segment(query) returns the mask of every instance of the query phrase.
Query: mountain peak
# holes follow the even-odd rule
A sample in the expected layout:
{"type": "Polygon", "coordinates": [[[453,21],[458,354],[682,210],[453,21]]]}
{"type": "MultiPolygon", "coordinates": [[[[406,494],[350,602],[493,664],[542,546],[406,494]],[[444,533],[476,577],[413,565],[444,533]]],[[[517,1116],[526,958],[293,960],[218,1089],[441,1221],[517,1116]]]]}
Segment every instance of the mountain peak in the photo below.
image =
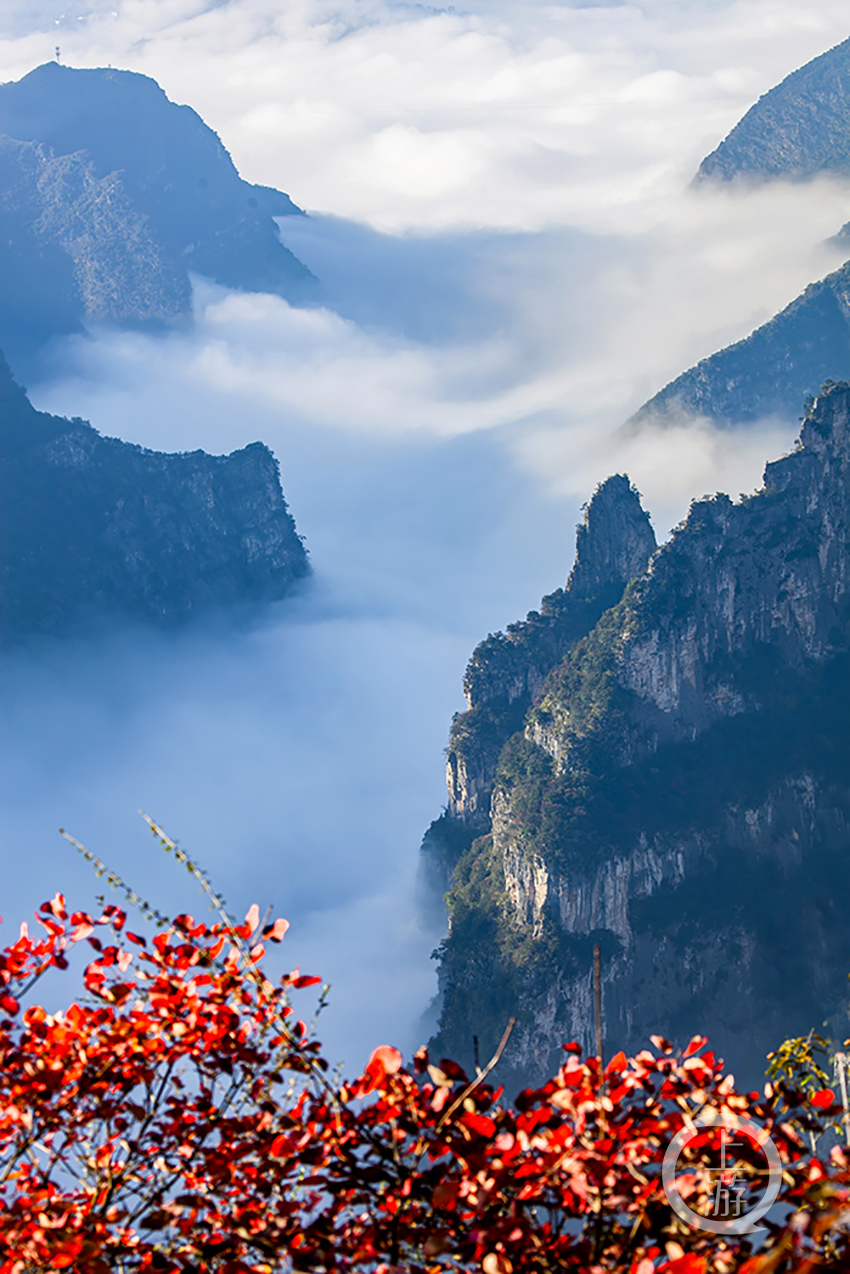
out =
{"type": "Polygon", "coordinates": [[[584,522],[577,528],[576,557],[566,588],[576,598],[594,597],[616,585],[621,591],[630,580],[643,573],[657,544],[649,516],[641,506],[639,494],[626,475],[618,474],[610,477],[599,485],[585,510],[584,522]]]}
{"type": "Polygon", "coordinates": [[[0,315],[0,341],[17,364],[53,334],[77,331],[86,323],[159,324],[188,318],[191,312],[190,271],[240,290],[275,293],[295,302],[310,298],[316,279],[281,242],[274,217],[302,214],[285,193],[243,181],[222,141],[191,107],[174,103],[153,79],[135,72],[103,68],[78,69],[47,62],[16,82],[0,85],[0,271],[5,283],[0,315]]]}

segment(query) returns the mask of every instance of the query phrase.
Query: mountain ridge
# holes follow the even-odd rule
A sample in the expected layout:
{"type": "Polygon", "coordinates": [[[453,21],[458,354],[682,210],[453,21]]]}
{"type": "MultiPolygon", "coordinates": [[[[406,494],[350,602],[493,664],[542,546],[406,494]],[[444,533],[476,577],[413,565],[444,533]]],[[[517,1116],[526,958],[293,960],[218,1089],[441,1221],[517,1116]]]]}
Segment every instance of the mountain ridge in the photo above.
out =
{"type": "MultiPolygon", "coordinates": [[[[846,263],[821,280],[812,283],[786,307],[743,339],[702,359],[659,390],[631,416],[628,425],[680,423],[696,416],[725,428],[772,416],[795,419],[801,403],[828,379],[838,380],[850,375],[850,263],[846,263]]],[[[798,68],[756,102],[710,155],[703,160],[693,183],[696,188],[728,183],[759,184],[780,179],[805,182],[822,173],[850,177],[850,38],[798,68]]],[[[850,222],[837,232],[830,241],[845,250],[850,240],[850,222]]]]}
{"type": "Polygon", "coordinates": [[[760,182],[778,178],[805,180],[819,173],[850,174],[850,39],[846,39],[796,70],[758,99],[715,150],[703,160],[695,178],[695,184],[741,180],[760,182]]]}
{"type": "Polygon", "coordinates": [[[811,284],[787,307],[747,337],[707,357],[668,383],[631,416],[627,425],[638,426],[649,423],[677,423],[690,418],[702,418],[724,428],[774,416],[786,419],[799,417],[800,405],[827,380],[839,380],[850,375],[850,263],[845,264],[821,281],[811,284]]]}

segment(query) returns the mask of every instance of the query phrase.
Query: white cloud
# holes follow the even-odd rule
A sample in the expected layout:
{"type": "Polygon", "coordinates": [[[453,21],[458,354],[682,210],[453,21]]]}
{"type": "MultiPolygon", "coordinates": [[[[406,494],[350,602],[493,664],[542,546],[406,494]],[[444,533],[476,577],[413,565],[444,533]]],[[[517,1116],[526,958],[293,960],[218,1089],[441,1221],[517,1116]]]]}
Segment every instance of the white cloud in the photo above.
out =
{"type": "MultiPolygon", "coordinates": [[[[298,309],[275,297],[229,293],[200,281],[196,289],[196,327],[164,338],[105,332],[58,346],[52,381],[34,387],[35,401],[45,409],[84,416],[108,433],[120,421],[122,435],[153,447],[229,449],[262,435],[285,461],[293,431],[323,429],[378,439],[423,435],[449,438],[481,430],[497,430],[546,485],[577,503],[610,471],[643,464],[640,447],[656,444],[622,435],[620,426],[643,401],[686,366],[748,332],[793,298],[812,279],[839,265],[841,253],[823,242],[843,221],[850,203],[849,184],[826,180],[810,185],[784,185],[743,193],[681,191],[661,206],[638,206],[632,234],[595,234],[567,227],[546,233],[383,236],[333,219],[284,219],[283,238],[327,284],[326,308],[298,309]]],[[[758,482],[752,448],[704,426],[693,434],[690,460],[667,468],[665,481],[645,484],[648,499],[683,512],[692,495],[728,479],[739,490],[758,482]]]]}
{"type": "Polygon", "coordinates": [[[190,102],[219,131],[246,177],[287,188],[306,207],[370,222],[386,229],[496,226],[527,230],[569,222],[622,230],[625,209],[652,190],[659,199],[671,193],[754,99],[790,70],[846,35],[846,9],[835,0],[822,0],[803,8],[776,0],[686,5],[653,0],[627,5],[478,4],[455,11],[418,5],[307,0],[281,6],[277,0],[235,0],[210,6],[167,0],[113,0],[74,11],[48,5],[35,10],[25,35],[22,11],[10,9],[11,34],[0,45],[0,75],[15,78],[61,45],[63,59],[75,65],[119,64],[156,76],[174,100],[190,102]]]}

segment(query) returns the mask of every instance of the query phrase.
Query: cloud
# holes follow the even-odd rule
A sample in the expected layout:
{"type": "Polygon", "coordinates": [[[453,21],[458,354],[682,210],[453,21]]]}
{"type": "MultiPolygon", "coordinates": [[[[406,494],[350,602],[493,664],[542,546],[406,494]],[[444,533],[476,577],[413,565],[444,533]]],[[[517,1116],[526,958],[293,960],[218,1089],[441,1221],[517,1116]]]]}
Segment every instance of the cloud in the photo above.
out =
{"type": "Polygon", "coordinates": [[[286,951],[337,984],[328,1026],[333,1051],[355,1066],[379,1038],[410,1046],[434,980],[427,956],[435,938],[417,919],[412,886],[419,836],[444,801],[441,755],[466,658],[477,640],[523,614],[567,575],[578,506],[610,471],[630,471],[664,532],[703,491],[752,489],[766,460],[789,445],[796,423],[777,420],[731,435],[694,421],[672,430],[628,432],[622,423],[644,399],[691,362],[749,331],[841,259],[824,241],[848,218],[849,187],[835,180],[747,193],[687,190],[697,163],[756,97],[797,65],[847,35],[845,6],[822,0],[804,9],[778,0],[583,5],[489,2],[442,8],[374,0],[241,0],[212,5],[186,0],[114,0],[77,11],[50,4],[3,7],[0,76],[13,79],[53,53],[76,65],[120,64],[156,76],[174,100],[191,103],[219,132],[246,178],[282,187],[316,216],[282,221],[282,238],[324,280],[324,305],[300,311],[273,297],[236,295],[197,281],[195,329],[156,337],[106,331],[56,344],[32,393],[39,407],[89,418],[100,430],[157,448],[226,450],[263,437],[280,457],[285,491],[317,567],[313,586],[248,632],[192,630],[166,638],[130,632],[93,643],[46,643],[0,660],[3,837],[7,918],[57,884],[89,888],[53,831],[61,822],[161,899],[178,897],[172,877],[156,865],[134,811],[142,804],[207,862],[235,907],[269,900],[294,922],[286,951]]]}
{"type": "MultiPolygon", "coordinates": [[[[159,852],[135,813],[142,806],[199,858],[238,914],[255,899],[293,922],[280,958],[321,974],[332,983],[331,1005],[320,1027],[330,1055],[354,1070],[381,1039],[410,1050],[423,1041],[419,1019],[436,986],[430,952],[441,936],[418,912],[414,887],[420,836],[445,802],[443,750],[467,655],[479,637],[524,612],[567,571],[572,519],[556,499],[541,504],[536,482],[517,475],[503,447],[486,431],[458,437],[366,440],[341,431],[294,430],[283,452],[285,487],[310,544],[317,575],[307,588],[247,631],[203,624],[170,636],[132,630],[86,641],[44,641],[0,659],[0,852],[6,865],[0,899],[5,934],[57,887],[85,906],[99,886],[56,833],[63,825],[119,870],[157,906],[203,914],[204,905],[193,885],[159,852]]],[[[191,405],[188,397],[170,402],[173,424],[191,405]]]]}
{"type": "MultiPolygon", "coordinates": [[[[745,193],[682,190],[630,233],[593,233],[569,226],[550,231],[388,235],[338,218],[283,219],[282,237],[325,283],[325,306],[299,310],[272,296],[235,294],[197,281],[195,329],[159,338],[105,331],[56,344],[47,382],[33,386],[35,402],[47,409],[84,416],[102,429],[162,449],[229,449],[261,436],[275,448],[286,469],[298,435],[307,431],[319,447],[322,431],[388,443],[420,436],[445,439],[488,430],[541,481],[575,506],[610,472],[631,466],[641,475],[651,505],[663,501],[660,526],[681,516],[692,496],[727,480],[738,491],[759,483],[756,436],[744,445],[704,424],[694,432],[687,463],[657,467],[654,435],[623,435],[622,424],[651,394],[692,362],[743,336],[793,298],[809,281],[841,263],[841,253],[824,242],[843,220],[850,202],[849,183],[826,179],[807,185],[782,184],[745,193]]],[[[796,420],[763,436],[762,444],[792,440],[796,420]]]]}
{"type": "Polygon", "coordinates": [[[491,3],[451,6],[327,0],[238,0],[210,5],[172,0],[113,0],[69,8],[43,4],[23,34],[20,12],[0,50],[5,79],[15,77],[62,45],[62,59],[79,66],[112,63],[153,74],[175,100],[190,102],[219,131],[246,177],[287,188],[305,206],[390,229],[494,226],[531,231],[568,222],[590,228],[622,228],[635,201],[664,198],[685,181],[698,162],[757,96],[796,66],[846,35],[846,11],[837,0],[820,0],[804,8],[779,0],[671,5],[664,0],[602,5],[491,3]]]}
{"type": "Polygon", "coordinates": [[[344,1057],[350,1069],[362,1065],[375,1042],[386,1037],[415,1048],[415,1022],[434,989],[429,954],[436,936],[422,927],[413,904],[413,874],[421,831],[442,803],[440,751],[454,697],[447,671],[460,655],[455,635],[409,622],[300,612],[296,608],[250,633],[189,634],[159,641],[140,633],[5,658],[0,670],[5,708],[0,730],[4,878],[2,905],[6,934],[58,887],[77,905],[88,905],[101,885],[56,832],[65,825],[161,909],[206,914],[205,902],[191,881],[163,856],[134,811],[143,805],[202,862],[239,916],[254,899],[293,920],[282,959],[330,979],[333,1004],[323,1033],[334,1061],[344,1057]],[[410,696],[408,682],[429,691],[410,696]]]}

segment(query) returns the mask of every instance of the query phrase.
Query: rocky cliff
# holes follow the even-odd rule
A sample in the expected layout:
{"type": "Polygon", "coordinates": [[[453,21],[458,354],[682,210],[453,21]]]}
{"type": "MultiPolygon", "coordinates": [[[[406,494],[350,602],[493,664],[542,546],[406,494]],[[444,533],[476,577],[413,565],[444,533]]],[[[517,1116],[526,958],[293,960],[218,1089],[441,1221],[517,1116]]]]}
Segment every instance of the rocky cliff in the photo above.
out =
{"type": "Polygon", "coordinates": [[[281,598],[308,569],[306,553],[281,491],[277,463],[269,450],[257,442],[226,457],[199,452],[167,455],[102,436],[86,422],[55,417],[35,410],[0,356],[0,640],[7,641],[34,632],[62,632],[116,616],[160,623],[181,622],[211,607],[230,607],[281,598]]]}
{"type": "Polygon", "coordinates": [[[766,468],[763,490],[735,504],[724,495],[693,504],[689,516],[591,631],[568,650],[499,754],[490,807],[490,828],[464,848],[451,878],[451,929],[442,951],[443,1012],[438,1044],[449,1054],[468,1058],[473,1034],[490,1048],[512,1012],[520,1018],[506,1060],[513,1080],[537,1079],[549,1070],[553,1051],[566,1039],[592,1040],[590,969],[593,944],[603,949],[606,1047],[639,1047],[651,1029],[679,1039],[705,1031],[735,1067],[756,1078],[766,1051],[781,1038],[833,1018],[844,1035],[850,943],[842,896],[850,883],[850,575],[850,388],[841,384],[826,391],[809,407],[796,450],[766,468]]]}
{"type": "Polygon", "coordinates": [[[425,846],[433,880],[444,883],[455,862],[477,833],[490,829],[490,805],[499,757],[506,742],[521,726],[525,715],[542,689],[548,674],[579,639],[588,633],[606,610],[620,600],[627,583],[644,570],[656,543],[650,521],[627,477],[616,475],[601,484],[585,511],[584,522],[578,529],[575,563],[565,586],[542,599],[540,610],[530,612],[525,621],[509,625],[506,633],[491,634],[476,648],[466,671],[463,687],[469,710],[454,719],[447,756],[448,810],[426,833],[425,846]]]}
{"type": "Polygon", "coordinates": [[[85,323],[162,324],[190,314],[190,270],[230,287],[276,293],[295,301],[312,295],[313,275],[281,244],[274,218],[301,212],[284,193],[243,181],[219,138],[190,107],[173,104],[154,80],[141,74],[110,69],[78,69],[47,62],[17,82],[0,85],[0,342],[15,363],[50,335],[80,330],[85,323]]]}

